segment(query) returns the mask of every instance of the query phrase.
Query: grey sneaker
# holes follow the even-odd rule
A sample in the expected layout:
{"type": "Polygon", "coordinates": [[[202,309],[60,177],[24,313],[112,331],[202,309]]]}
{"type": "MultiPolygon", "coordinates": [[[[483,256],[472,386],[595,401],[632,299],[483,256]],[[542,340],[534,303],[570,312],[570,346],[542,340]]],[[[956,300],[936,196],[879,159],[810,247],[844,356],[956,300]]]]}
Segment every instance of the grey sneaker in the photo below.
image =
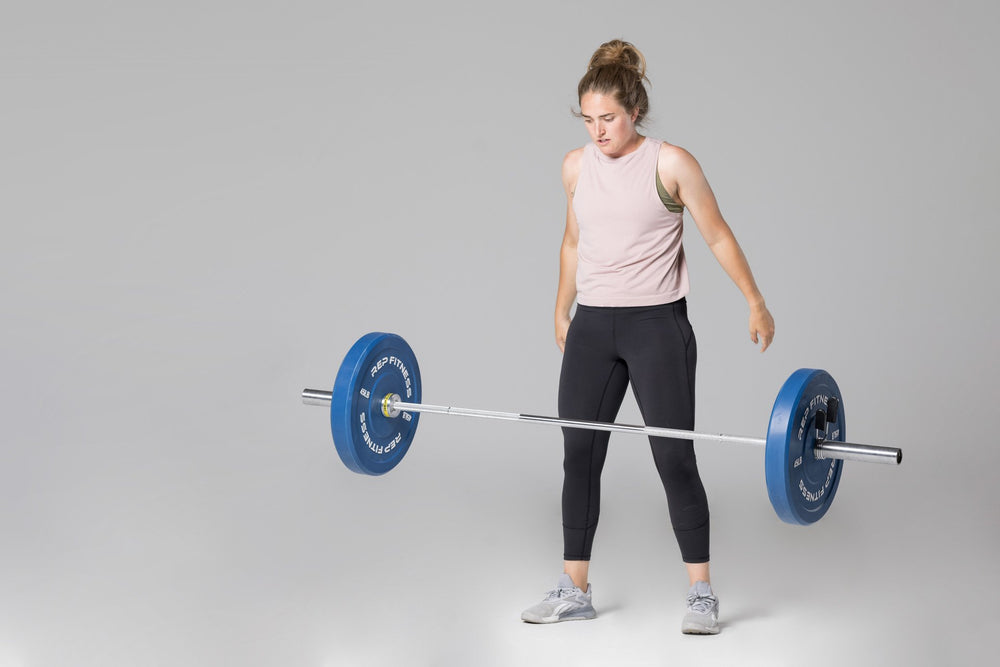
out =
{"type": "Polygon", "coordinates": [[[698,581],[691,588],[687,597],[687,612],[682,623],[682,634],[717,634],[719,630],[718,620],[719,602],[708,583],[703,581],[698,581]]]}
{"type": "Polygon", "coordinates": [[[575,586],[570,576],[564,573],[560,578],[555,589],[551,590],[541,602],[525,610],[521,616],[522,620],[531,623],[553,623],[562,621],[592,619],[597,616],[591,602],[591,588],[589,584],[586,592],[575,586]]]}

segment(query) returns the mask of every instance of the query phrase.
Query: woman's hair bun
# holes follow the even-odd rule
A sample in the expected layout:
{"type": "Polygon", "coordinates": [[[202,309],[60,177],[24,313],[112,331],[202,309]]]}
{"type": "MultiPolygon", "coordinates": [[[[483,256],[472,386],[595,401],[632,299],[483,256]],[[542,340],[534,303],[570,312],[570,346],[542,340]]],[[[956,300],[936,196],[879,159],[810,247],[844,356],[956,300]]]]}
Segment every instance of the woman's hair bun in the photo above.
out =
{"type": "Polygon", "coordinates": [[[642,54],[633,44],[616,38],[603,44],[593,53],[587,70],[608,66],[617,66],[634,71],[640,79],[646,78],[646,61],[642,54]]]}

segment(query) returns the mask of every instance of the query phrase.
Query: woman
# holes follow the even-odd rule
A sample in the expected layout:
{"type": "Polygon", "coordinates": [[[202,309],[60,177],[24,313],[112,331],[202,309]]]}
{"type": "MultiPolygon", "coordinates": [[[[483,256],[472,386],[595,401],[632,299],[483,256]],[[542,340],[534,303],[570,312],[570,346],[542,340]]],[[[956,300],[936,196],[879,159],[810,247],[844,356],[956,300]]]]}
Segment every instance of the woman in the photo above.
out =
{"type": "MultiPolygon", "coordinates": [[[[616,39],[597,48],[577,89],[580,112],[593,142],[567,154],[561,175],[568,203],[555,312],[555,340],[564,354],[559,387],[559,416],[568,419],[614,421],[630,382],[646,425],[688,429],[694,428],[695,337],[686,315],[687,269],[682,242],[683,210],[687,208],[710,249],[748,301],[750,339],[765,351],[773,339],[774,323],[739,244],[721,214],[712,191],[697,161],[685,149],[639,134],[638,130],[648,111],[644,57],[633,45],[616,39]],[[575,300],[578,308],[571,323],[570,312],[575,300]]],[[[564,430],[564,479],[563,494],[564,572],[553,592],[521,615],[524,621],[542,623],[595,618],[587,572],[599,514],[600,480],[610,433],[568,428],[564,430]]],[[[711,588],[709,569],[709,510],[691,441],[649,437],[655,463],[667,495],[669,515],[691,586],[681,632],[712,635],[718,632],[718,601],[711,588]]]]}

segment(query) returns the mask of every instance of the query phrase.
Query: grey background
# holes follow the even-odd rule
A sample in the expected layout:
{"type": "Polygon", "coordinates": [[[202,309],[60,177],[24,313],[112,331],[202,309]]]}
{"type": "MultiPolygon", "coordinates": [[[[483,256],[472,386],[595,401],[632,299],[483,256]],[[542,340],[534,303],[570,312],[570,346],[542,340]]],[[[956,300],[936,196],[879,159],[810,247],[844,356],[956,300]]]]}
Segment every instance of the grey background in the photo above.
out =
{"type": "MultiPolygon", "coordinates": [[[[995,186],[998,176],[997,5],[992,2],[730,2],[120,3],[5,3],[0,22],[0,310],[0,665],[347,665],[970,664],[989,648],[1000,584],[995,404],[998,367],[995,186]],[[588,140],[572,115],[576,84],[594,47],[615,36],[635,42],[650,60],[652,111],[648,133],[686,147],[700,159],[777,319],[777,340],[764,356],[745,339],[746,306],[689,223],[690,311],[699,341],[698,424],[705,429],[761,436],[777,387],[800,365],[827,368],[844,391],[850,439],[904,447],[902,467],[849,465],[830,514],[809,529],[783,525],[772,515],[763,481],[762,452],[749,446],[697,445],[713,513],[713,573],[726,627],[716,639],[682,637],[678,630],[686,583],[647,446],[638,438],[615,436],[605,475],[604,511],[591,574],[600,618],[590,623],[535,628],[517,615],[552,585],[560,567],[560,433],[540,427],[427,416],[406,461],[385,478],[354,476],[337,459],[323,410],[300,405],[302,386],[329,386],[345,351],[365,331],[388,330],[407,337],[421,361],[427,401],[553,414],[559,361],[551,324],[564,205],[558,174],[563,154],[588,140]]],[[[630,397],[619,419],[639,420],[630,397]]]]}

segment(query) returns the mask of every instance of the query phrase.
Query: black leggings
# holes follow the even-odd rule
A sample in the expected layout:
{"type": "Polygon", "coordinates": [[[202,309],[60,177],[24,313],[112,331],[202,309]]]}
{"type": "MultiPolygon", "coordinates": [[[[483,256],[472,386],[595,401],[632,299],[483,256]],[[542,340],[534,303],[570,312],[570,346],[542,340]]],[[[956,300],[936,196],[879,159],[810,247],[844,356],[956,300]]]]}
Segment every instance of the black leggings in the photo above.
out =
{"type": "MultiPolygon", "coordinates": [[[[685,299],[673,303],[647,307],[605,308],[578,306],[567,335],[559,386],[558,409],[561,418],[614,421],[630,381],[639,407],[646,425],[691,430],[694,426],[694,393],[696,358],[696,341],[688,317],[685,299]]],[[[610,433],[564,427],[564,481],[562,501],[565,560],[589,560],[599,516],[601,474],[606,456],[610,433]]],[[[709,562],[709,512],[706,494],[697,469],[693,443],[689,440],[649,437],[655,464],[666,492],[670,519],[684,563],[709,562]]]]}

